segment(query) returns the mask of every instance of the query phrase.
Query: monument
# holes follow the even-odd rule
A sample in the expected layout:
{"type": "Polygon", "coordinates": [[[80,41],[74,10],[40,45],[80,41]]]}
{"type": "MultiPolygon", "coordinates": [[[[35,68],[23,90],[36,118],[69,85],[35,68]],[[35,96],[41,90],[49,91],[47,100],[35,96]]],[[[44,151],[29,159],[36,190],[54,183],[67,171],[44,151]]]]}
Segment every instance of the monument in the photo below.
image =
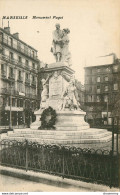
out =
{"type": "Polygon", "coordinates": [[[81,106],[78,100],[77,90],[75,84],[75,80],[74,75],[75,71],[71,68],[71,54],[69,50],[69,39],[68,35],[70,31],[67,27],[62,30],[60,29],[60,25],[56,23],[56,30],[53,31],[53,38],[51,51],[53,54],[55,58],[56,62],[52,64],[49,64],[48,67],[41,71],[41,75],[46,74],[46,78],[44,78],[41,80],[43,91],[42,89],[41,95],[41,99],[40,108],[39,110],[35,112],[36,118],[36,122],[34,122],[31,126],[32,129],[37,129],[39,128],[41,124],[40,117],[44,109],[51,107],[55,110],[57,114],[57,118],[55,126],[56,131],[57,130],[76,130],[80,128],[84,129],[89,127],[87,123],[84,120],[85,112],[81,110],[81,106]]]}
{"type": "Polygon", "coordinates": [[[84,119],[86,113],[82,109],[78,97],[77,90],[75,84],[75,77],[74,75],[75,71],[71,68],[72,64],[71,58],[71,54],[69,50],[69,39],[68,35],[70,32],[69,28],[60,29],[60,24],[56,24],[56,28],[53,32],[53,39],[52,44],[51,51],[55,58],[56,62],[48,65],[48,66],[41,70],[41,83],[42,87],[41,98],[40,109],[34,113],[36,116],[36,121],[31,124],[31,130],[33,130],[37,133],[38,130],[41,136],[38,139],[40,142],[60,144],[84,144],[89,144],[89,148],[93,144],[99,143],[100,148],[104,144],[109,141],[110,141],[111,137],[109,133],[102,129],[91,129],[84,119]],[[47,128],[53,123],[54,123],[54,128],[47,128]],[[104,141],[104,135],[106,135],[106,139],[104,141]],[[101,136],[101,140],[99,139],[101,136]],[[101,141],[101,146],[100,145],[101,141]]]}

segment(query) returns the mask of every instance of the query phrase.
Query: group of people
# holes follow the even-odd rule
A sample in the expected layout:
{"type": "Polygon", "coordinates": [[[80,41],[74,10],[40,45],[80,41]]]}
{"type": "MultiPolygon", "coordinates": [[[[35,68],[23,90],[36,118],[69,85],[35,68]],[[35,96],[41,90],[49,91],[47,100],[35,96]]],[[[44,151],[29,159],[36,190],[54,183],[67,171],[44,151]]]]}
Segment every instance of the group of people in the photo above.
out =
{"type": "Polygon", "coordinates": [[[56,61],[57,62],[61,62],[59,61],[66,62],[67,62],[70,67],[71,63],[71,53],[69,51],[69,39],[68,35],[70,32],[71,31],[67,28],[66,28],[62,30],[60,28],[60,24],[56,24],[56,30],[53,31],[53,43],[52,41],[53,48],[52,46],[51,51],[55,57],[56,61]]]}

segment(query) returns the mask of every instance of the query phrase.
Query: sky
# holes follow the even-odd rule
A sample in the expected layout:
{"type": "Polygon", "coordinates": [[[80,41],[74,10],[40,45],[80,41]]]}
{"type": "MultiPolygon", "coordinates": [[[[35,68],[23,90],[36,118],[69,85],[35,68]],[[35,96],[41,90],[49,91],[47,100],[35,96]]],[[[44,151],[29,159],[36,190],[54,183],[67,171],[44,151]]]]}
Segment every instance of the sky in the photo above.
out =
{"type": "MultiPolygon", "coordinates": [[[[120,58],[120,0],[57,0],[0,0],[0,27],[2,27],[2,16],[28,16],[28,20],[22,19],[9,19],[9,24],[11,28],[11,33],[19,32],[19,38],[32,46],[38,50],[38,56],[40,60],[48,64],[53,62],[54,64],[55,60],[50,50],[52,43],[52,31],[55,30],[55,24],[58,23],[61,25],[61,29],[66,28],[70,28],[69,40],[70,38],[69,49],[72,55],[72,67],[76,72],[75,74],[77,79],[83,83],[84,83],[84,66],[91,66],[96,64],[96,60],[100,56],[108,55],[110,53],[116,53],[117,57],[120,58]],[[33,16],[40,16],[38,17],[47,16],[52,16],[63,17],[63,19],[32,19],[33,16]]],[[[4,18],[3,23],[3,27],[8,26],[8,20],[4,18]]]]}

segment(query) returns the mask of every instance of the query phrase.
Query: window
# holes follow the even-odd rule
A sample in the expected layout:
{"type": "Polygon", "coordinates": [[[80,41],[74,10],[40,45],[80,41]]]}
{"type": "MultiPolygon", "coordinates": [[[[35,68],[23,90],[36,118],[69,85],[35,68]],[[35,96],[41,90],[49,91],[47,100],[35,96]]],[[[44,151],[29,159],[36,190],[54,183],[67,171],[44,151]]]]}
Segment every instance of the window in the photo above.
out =
{"type": "Polygon", "coordinates": [[[16,87],[18,87],[18,91],[22,93],[24,93],[24,91],[23,84],[18,82],[18,86],[16,87]]]}
{"type": "Polygon", "coordinates": [[[8,106],[10,106],[10,96],[8,99],[8,106]]]}
{"type": "Polygon", "coordinates": [[[20,107],[23,107],[23,99],[20,99],[20,107]]]}
{"type": "Polygon", "coordinates": [[[97,77],[97,82],[100,82],[100,77],[101,76],[97,77]]]}
{"type": "Polygon", "coordinates": [[[9,75],[12,76],[13,76],[13,68],[10,67],[9,70],[9,75]]]}
{"type": "Polygon", "coordinates": [[[32,63],[32,68],[35,69],[35,63],[32,63]]]}
{"type": "Polygon", "coordinates": [[[21,80],[21,71],[18,71],[18,79],[21,80]]]}
{"type": "Polygon", "coordinates": [[[33,75],[32,77],[32,81],[34,82],[35,81],[35,77],[33,75]]]}
{"type": "Polygon", "coordinates": [[[18,51],[19,50],[21,50],[21,46],[20,42],[17,42],[18,51]]]}
{"type": "Polygon", "coordinates": [[[97,102],[100,102],[101,98],[100,100],[100,96],[97,96],[97,102]]]}
{"type": "Polygon", "coordinates": [[[28,73],[26,73],[26,79],[30,78],[29,77],[28,73]]]}
{"type": "Polygon", "coordinates": [[[118,84],[116,82],[113,86],[114,91],[115,90],[118,90],[118,84]]]}
{"type": "Polygon", "coordinates": [[[1,72],[4,72],[4,64],[1,64],[1,72]]]}
{"type": "Polygon", "coordinates": [[[106,85],[104,89],[104,91],[108,91],[108,86],[106,85]]]}
{"type": "Polygon", "coordinates": [[[10,59],[13,59],[13,53],[11,51],[9,54],[10,59]]]}
{"type": "Polygon", "coordinates": [[[12,106],[15,107],[15,98],[12,98],[12,106]]]}
{"type": "Polygon", "coordinates": [[[100,93],[100,86],[97,86],[97,93],[100,93]]]}
{"type": "Polygon", "coordinates": [[[107,67],[106,70],[108,72],[112,71],[110,69],[110,68],[107,67]]]}
{"type": "Polygon", "coordinates": [[[108,81],[108,76],[105,76],[105,81],[108,81]]]}
{"type": "Polygon", "coordinates": [[[32,107],[34,110],[34,101],[32,101],[32,107]]]}
{"type": "Polygon", "coordinates": [[[92,95],[88,95],[88,102],[92,102],[93,100],[93,99],[92,95]]]}
{"type": "Polygon", "coordinates": [[[34,51],[32,51],[32,56],[34,59],[35,54],[34,56],[34,51]]]}
{"type": "Polygon", "coordinates": [[[22,60],[21,56],[18,56],[18,61],[21,62],[22,62],[22,60]]]}
{"type": "Polygon", "coordinates": [[[10,36],[9,38],[9,45],[12,46],[13,46],[13,40],[10,36]]]}
{"type": "Polygon", "coordinates": [[[105,95],[104,98],[104,102],[108,102],[108,95],[105,95]]]}
{"type": "Polygon", "coordinates": [[[19,103],[19,99],[17,99],[17,106],[18,108],[20,104],[19,103]]]}
{"type": "Polygon", "coordinates": [[[26,73],[26,79],[28,79],[28,73],[26,73]]]}
{"type": "Polygon", "coordinates": [[[28,60],[26,60],[25,63],[26,66],[30,65],[29,64],[28,60]]]}
{"type": "Polygon", "coordinates": [[[28,54],[28,48],[29,47],[25,46],[24,45],[25,53],[28,54]]]}
{"type": "Polygon", "coordinates": [[[97,72],[99,73],[100,72],[100,68],[97,68],[97,72]]]}
{"type": "Polygon", "coordinates": [[[113,72],[117,72],[118,70],[118,65],[114,65],[113,68],[113,72]]]}

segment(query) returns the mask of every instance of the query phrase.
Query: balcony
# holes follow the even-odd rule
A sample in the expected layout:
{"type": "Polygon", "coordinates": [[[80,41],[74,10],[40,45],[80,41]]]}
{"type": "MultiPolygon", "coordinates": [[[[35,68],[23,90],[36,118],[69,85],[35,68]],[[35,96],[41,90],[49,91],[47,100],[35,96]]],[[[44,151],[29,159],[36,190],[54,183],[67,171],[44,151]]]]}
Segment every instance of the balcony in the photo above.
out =
{"type": "Polygon", "coordinates": [[[36,81],[32,81],[31,85],[36,86],[36,81]]]}
{"type": "MultiPolygon", "coordinates": [[[[11,48],[13,48],[13,49],[18,51],[19,52],[20,52],[25,55],[30,57],[31,58],[35,60],[37,60],[37,56],[33,56],[32,53],[31,53],[24,49],[19,46],[19,45],[8,42],[8,40],[4,38],[3,39],[2,43],[6,45],[11,48]]],[[[23,43],[23,45],[24,45],[24,44],[23,43]]]]}
{"type": "Polygon", "coordinates": [[[17,60],[13,58],[12,59],[8,56],[4,55],[1,56],[2,60],[3,60],[9,63],[11,63],[23,68],[26,68],[27,70],[31,70],[30,69],[29,65],[24,64],[26,63],[20,62],[17,60]]]}
{"type": "Polygon", "coordinates": [[[32,71],[35,73],[37,72],[37,69],[36,69],[32,67],[31,70],[32,71]]]}
{"type": "Polygon", "coordinates": [[[8,62],[9,62],[9,56],[3,55],[2,54],[2,58],[1,56],[2,60],[4,60],[8,62]]]}
{"type": "Polygon", "coordinates": [[[18,76],[17,81],[19,82],[23,82],[23,77],[22,76],[18,76]]]}
{"type": "Polygon", "coordinates": [[[19,95],[19,92],[14,89],[6,88],[2,88],[1,90],[1,94],[8,95],[10,96],[11,95],[15,96],[13,95],[19,95]]]}
{"type": "Polygon", "coordinates": [[[25,84],[30,85],[30,79],[25,78],[27,79],[25,79],[25,84]]]}
{"type": "Polygon", "coordinates": [[[7,72],[3,70],[1,70],[1,76],[2,78],[6,78],[7,74],[7,72]]]}
{"type": "Polygon", "coordinates": [[[25,93],[25,96],[29,98],[36,99],[38,99],[38,96],[34,94],[29,93],[25,93]]]}
{"type": "Polygon", "coordinates": [[[10,89],[6,88],[1,88],[1,94],[11,95],[10,94],[10,89]]]}
{"type": "Polygon", "coordinates": [[[9,75],[8,79],[13,80],[15,80],[15,75],[16,74],[13,73],[9,74],[9,75]]]}

